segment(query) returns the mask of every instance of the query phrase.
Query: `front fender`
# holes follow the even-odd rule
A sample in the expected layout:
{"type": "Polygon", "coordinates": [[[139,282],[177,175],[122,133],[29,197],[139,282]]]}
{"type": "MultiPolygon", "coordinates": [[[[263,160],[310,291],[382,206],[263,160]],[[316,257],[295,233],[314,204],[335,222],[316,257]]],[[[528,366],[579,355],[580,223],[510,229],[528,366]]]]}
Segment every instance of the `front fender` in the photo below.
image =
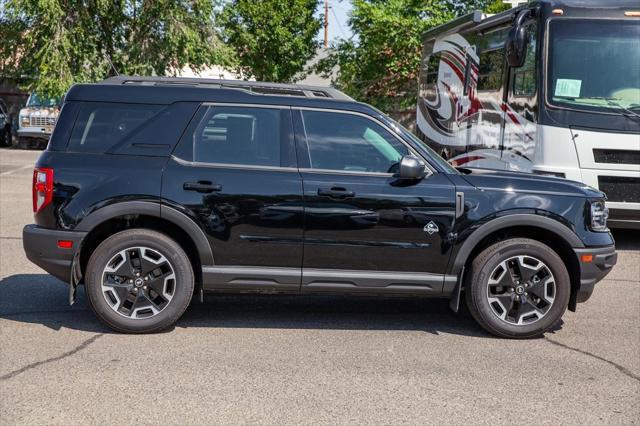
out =
{"type": "Polygon", "coordinates": [[[448,269],[450,274],[454,275],[458,275],[462,270],[473,250],[481,241],[489,235],[499,230],[517,226],[528,226],[541,228],[554,233],[572,248],[583,248],[584,245],[580,238],[568,227],[557,221],[548,217],[529,213],[516,213],[508,215],[496,217],[483,224],[473,231],[464,241],[455,255],[448,269]]]}

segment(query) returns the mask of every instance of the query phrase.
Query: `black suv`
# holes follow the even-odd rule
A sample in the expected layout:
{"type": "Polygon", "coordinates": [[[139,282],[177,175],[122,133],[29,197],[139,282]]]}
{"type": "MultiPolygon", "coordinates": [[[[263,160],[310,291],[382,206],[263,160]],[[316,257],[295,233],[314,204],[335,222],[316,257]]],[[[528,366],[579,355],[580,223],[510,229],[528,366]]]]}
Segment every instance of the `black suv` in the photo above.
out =
{"type": "Polygon", "coordinates": [[[538,336],[558,322],[567,307],[571,310],[590,297],[595,285],[617,263],[614,241],[606,226],[607,213],[603,193],[579,183],[555,178],[485,170],[454,169],[390,117],[333,89],[292,85],[188,79],[117,77],[98,84],[75,85],[69,92],[49,144],[36,163],[33,182],[33,207],[36,225],[25,226],[23,238],[27,258],[70,285],[70,302],[74,302],[76,285],[84,283],[89,302],[98,317],[115,330],[136,333],[160,331],[178,321],[195,294],[206,292],[241,292],[307,294],[351,294],[449,298],[451,307],[457,312],[462,293],[473,316],[489,332],[506,337],[538,336]]]}

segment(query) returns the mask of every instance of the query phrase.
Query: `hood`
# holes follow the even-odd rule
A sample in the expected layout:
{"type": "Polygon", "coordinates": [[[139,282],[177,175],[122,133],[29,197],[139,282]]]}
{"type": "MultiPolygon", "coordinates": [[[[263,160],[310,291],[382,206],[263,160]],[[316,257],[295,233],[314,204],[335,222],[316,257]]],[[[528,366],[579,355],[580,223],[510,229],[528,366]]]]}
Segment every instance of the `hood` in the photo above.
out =
{"type": "Polygon", "coordinates": [[[518,193],[540,194],[570,196],[596,198],[605,198],[604,193],[583,183],[569,180],[557,177],[536,175],[528,173],[482,169],[465,168],[463,169],[458,169],[461,173],[463,178],[470,184],[480,189],[488,191],[498,191],[518,193]]]}

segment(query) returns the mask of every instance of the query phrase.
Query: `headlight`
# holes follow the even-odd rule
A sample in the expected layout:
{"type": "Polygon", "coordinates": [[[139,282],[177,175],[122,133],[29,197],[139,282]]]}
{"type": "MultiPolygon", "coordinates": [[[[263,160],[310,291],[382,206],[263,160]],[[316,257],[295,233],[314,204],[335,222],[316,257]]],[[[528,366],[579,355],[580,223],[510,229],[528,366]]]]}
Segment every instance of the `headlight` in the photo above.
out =
{"type": "Polygon", "coordinates": [[[30,120],[29,116],[22,116],[20,118],[21,124],[24,128],[25,127],[30,125],[30,120]]]}
{"type": "Polygon", "coordinates": [[[592,201],[590,206],[591,220],[591,230],[601,232],[608,231],[607,226],[607,221],[609,214],[609,210],[606,206],[604,201],[592,201]]]}

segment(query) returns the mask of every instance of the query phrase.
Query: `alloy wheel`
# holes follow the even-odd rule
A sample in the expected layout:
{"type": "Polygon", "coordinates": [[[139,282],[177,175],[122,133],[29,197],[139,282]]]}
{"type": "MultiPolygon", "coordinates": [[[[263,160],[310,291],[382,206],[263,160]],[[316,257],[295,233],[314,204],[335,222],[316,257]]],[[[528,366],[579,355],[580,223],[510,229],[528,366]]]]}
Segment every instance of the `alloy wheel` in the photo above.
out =
{"type": "Polygon", "coordinates": [[[522,255],[508,258],[495,267],[489,277],[487,289],[487,298],[492,311],[498,318],[512,325],[527,325],[537,322],[548,313],[554,302],[556,291],[556,284],[555,279],[549,267],[542,261],[532,256],[522,255]]]}
{"type": "Polygon", "coordinates": [[[164,310],[171,301],[175,293],[176,287],[176,282],[174,269],[168,259],[155,249],[137,246],[125,249],[113,255],[103,270],[101,287],[103,296],[111,308],[120,315],[134,319],[143,319],[152,317],[164,310]]]}

